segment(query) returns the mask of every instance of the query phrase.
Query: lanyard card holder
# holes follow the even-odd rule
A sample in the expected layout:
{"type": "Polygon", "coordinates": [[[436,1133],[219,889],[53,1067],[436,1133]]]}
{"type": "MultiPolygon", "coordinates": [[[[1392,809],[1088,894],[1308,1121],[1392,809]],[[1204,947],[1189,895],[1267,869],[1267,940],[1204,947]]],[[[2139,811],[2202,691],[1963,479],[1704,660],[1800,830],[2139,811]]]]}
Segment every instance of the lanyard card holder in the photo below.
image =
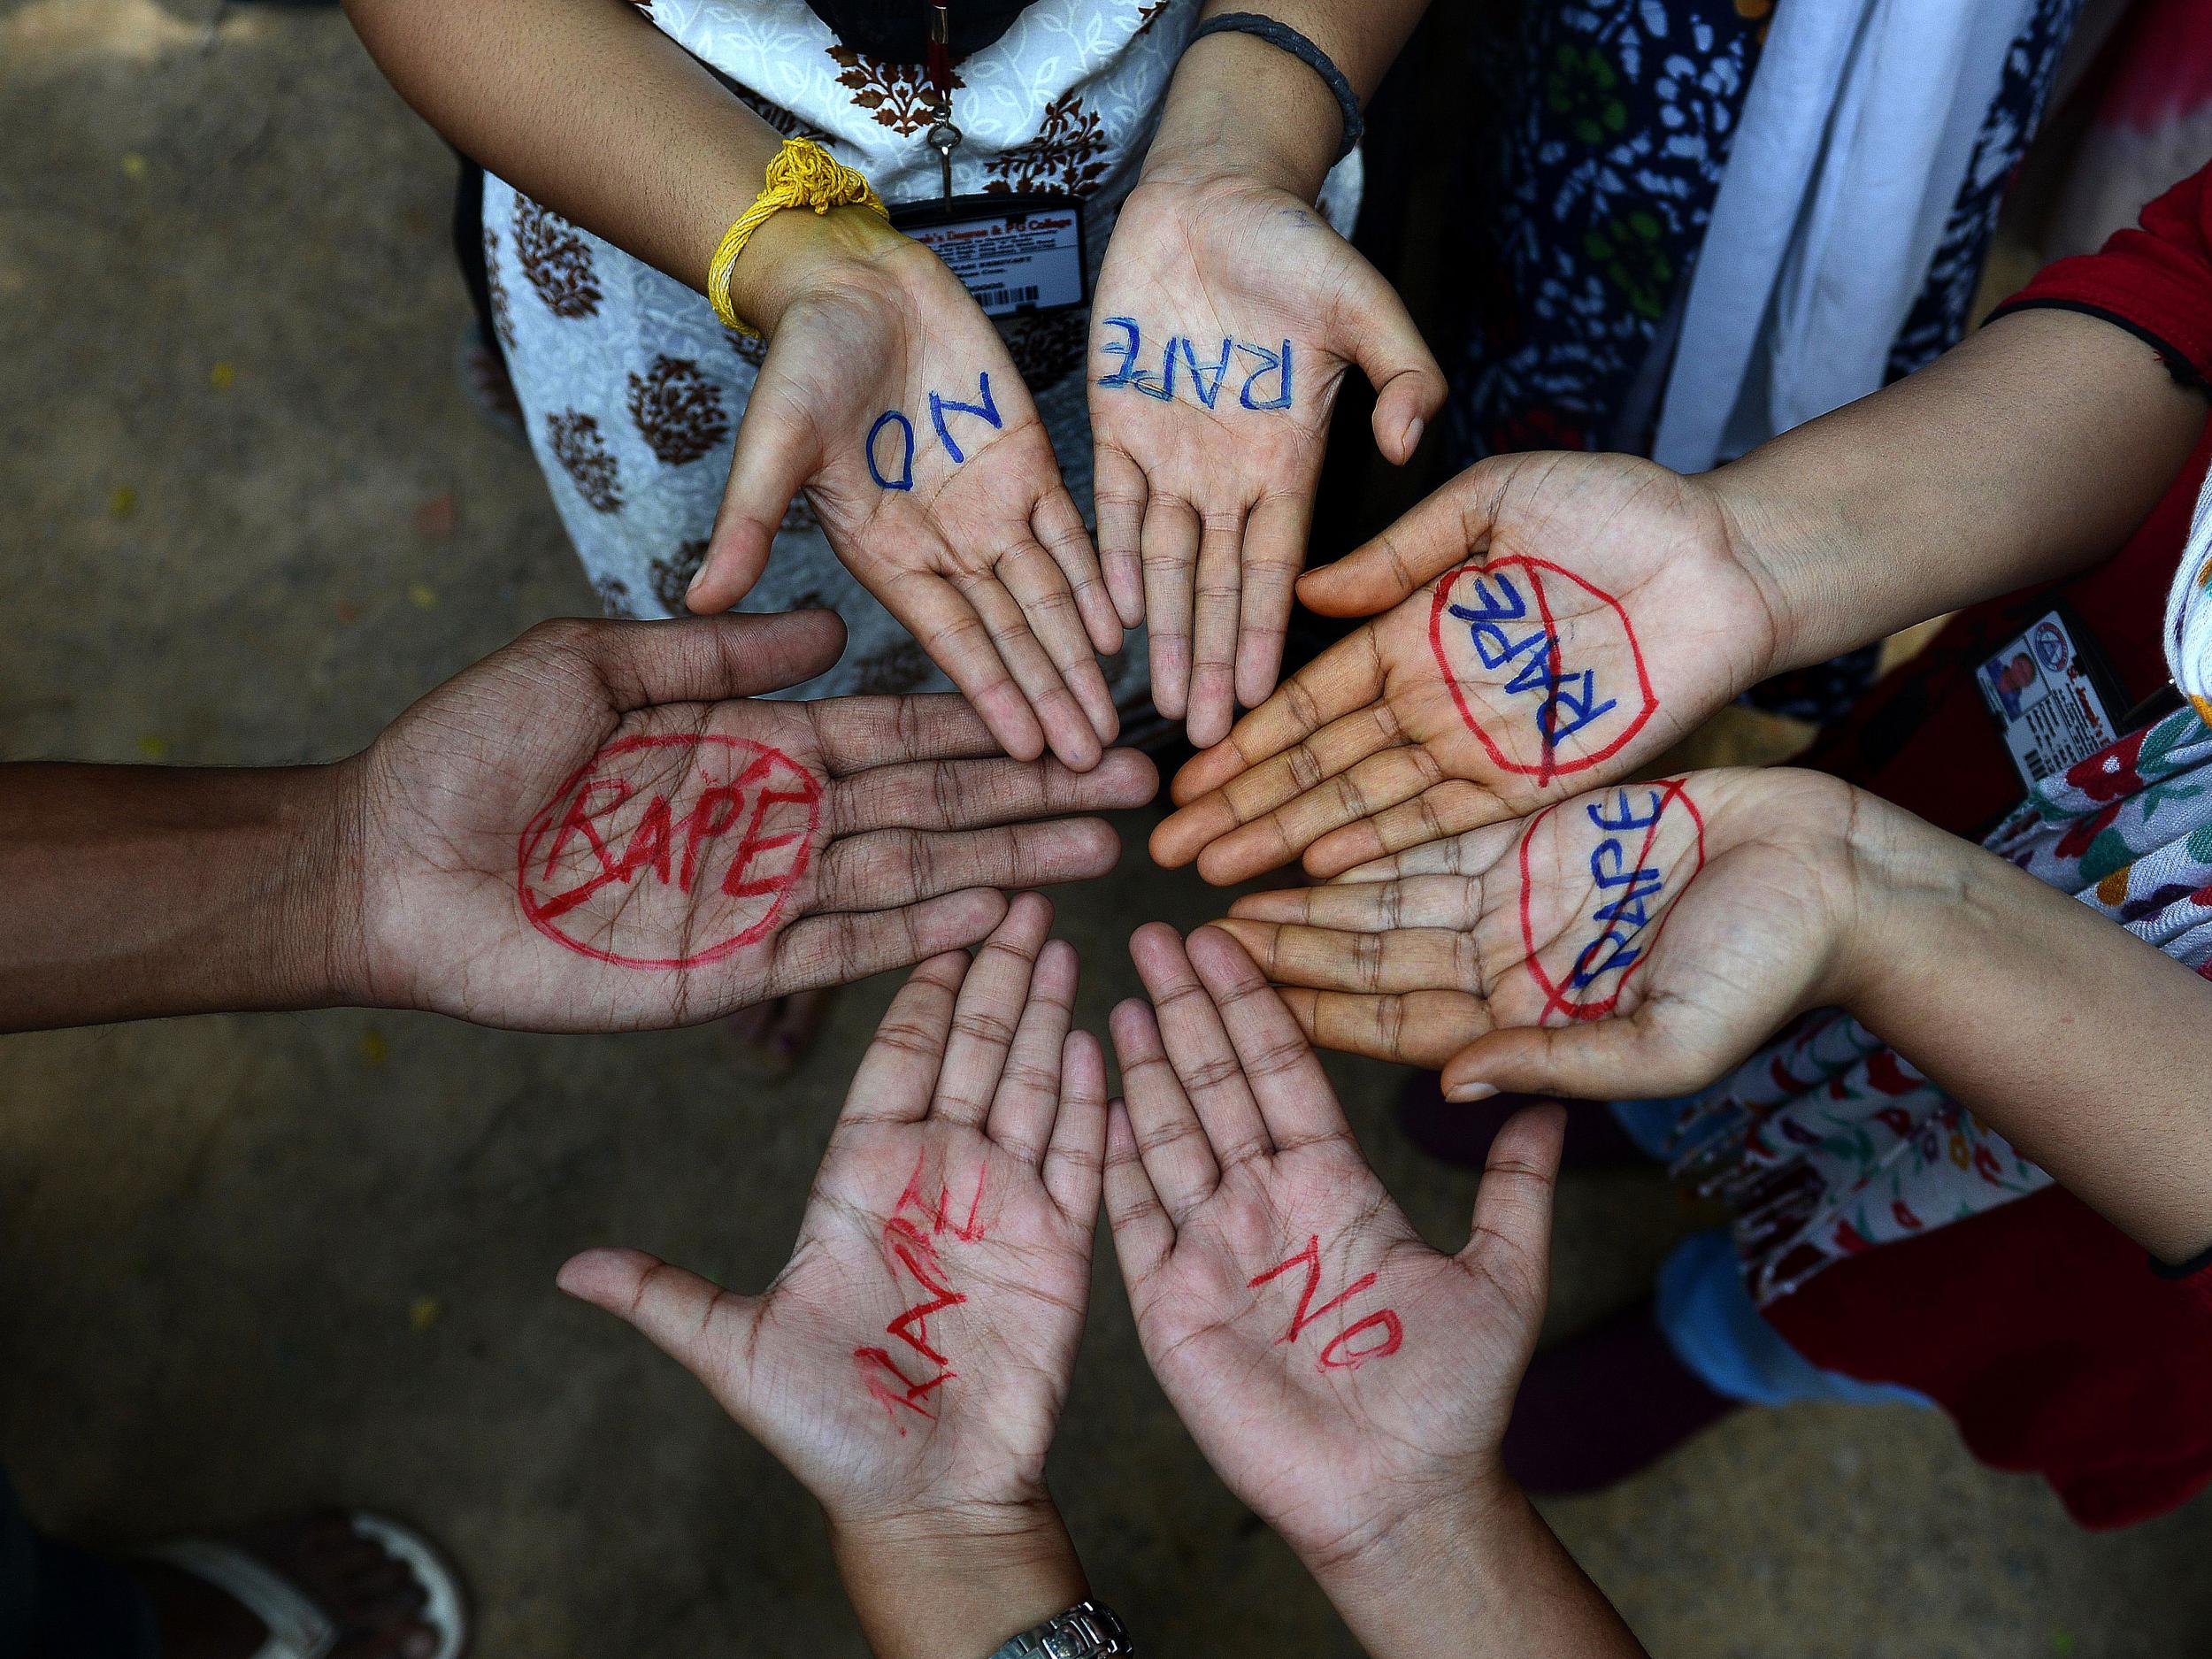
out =
{"type": "Polygon", "coordinates": [[[988,317],[1060,311],[1082,304],[1087,297],[1081,201],[1071,196],[1033,193],[970,195],[898,204],[892,208],[892,225],[934,250],[988,317]]]}

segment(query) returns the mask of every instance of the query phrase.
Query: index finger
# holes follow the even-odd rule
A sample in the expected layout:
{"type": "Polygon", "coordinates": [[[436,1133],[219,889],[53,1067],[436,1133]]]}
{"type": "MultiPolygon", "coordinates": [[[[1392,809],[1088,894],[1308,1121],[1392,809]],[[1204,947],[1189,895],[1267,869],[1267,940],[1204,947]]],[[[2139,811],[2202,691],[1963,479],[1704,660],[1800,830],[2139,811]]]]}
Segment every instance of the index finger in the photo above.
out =
{"type": "Polygon", "coordinates": [[[941,1068],[957,993],[970,966],[965,952],[955,950],[931,957],[918,966],[892,1002],[855,1073],[839,1123],[841,1126],[867,1123],[916,1123],[926,1118],[941,1068]]]}
{"type": "Polygon", "coordinates": [[[1206,926],[1194,932],[1187,945],[1190,961],[1215,1002],[1263,1118],[1279,1151],[1289,1151],[1306,1144],[1348,1139],[1348,1126],[1339,1101],[1306,1035],[1261,972],[1235,940],[1218,928],[1206,926]]]}
{"type": "Polygon", "coordinates": [[[1193,757],[1178,772],[1171,785],[1171,799],[1179,806],[1187,805],[1231,781],[1248,770],[1308,740],[1330,723],[1375,702],[1384,691],[1384,665],[1371,627],[1363,627],[1321,653],[1238,721],[1223,741],[1193,757]]]}

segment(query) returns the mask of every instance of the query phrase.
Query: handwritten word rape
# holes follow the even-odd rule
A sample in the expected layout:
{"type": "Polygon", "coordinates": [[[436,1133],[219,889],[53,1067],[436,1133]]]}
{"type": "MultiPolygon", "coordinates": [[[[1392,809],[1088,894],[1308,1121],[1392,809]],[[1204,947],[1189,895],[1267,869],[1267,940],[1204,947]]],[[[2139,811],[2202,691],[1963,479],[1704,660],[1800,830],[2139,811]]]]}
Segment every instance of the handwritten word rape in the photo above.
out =
{"type": "Polygon", "coordinates": [[[1478,575],[1471,584],[1473,604],[1452,603],[1450,615],[1467,627],[1470,644],[1484,667],[1494,672],[1519,663],[1502,687],[1507,695],[1535,694],[1532,717],[1547,749],[1578,733],[1618,705],[1616,700],[1597,698],[1594,670],[1585,669],[1571,675],[1563,672],[1559,661],[1560,640],[1546,623],[1532,616],[1529,602],[1509,573],[1499,572],[1492,576],[1478,575]]]}
{"type": "MultiPolygon", "coordinates": [[[[1317,1236],[1310,1236],[1308,1245],[1297,1254],[1249,1280],[1247,1288],[1256,1288],[1299,1266],[1306,1270],[1296,1313],[1277,1345],[1294,1344],[1306,1328],[1375,1285],[1378,1274],[1366,1273],[1317,1309],[1311,1305],[1320,1284],[1321,1266],[1317,1236]]],[[[1341,1331],[1320,1350],[1317,1369],[1356,1369],[1366,1361],[1394,1355],[1402,1344],[1402,1324],[1394,1310],[1386,1309],[1369,1315],[1341,1331]],[[1355,1342],[1362,1333],[1380,1332],[1379,1338],[1363,1347],[1355,1342]]]]}
{"type": "Polygon", "coordinates": [[[1108,357],[1121,358],[1121,366],[1095,382],[1103,388],[1128,388],[1163,403],[1176,399],[1179,365],[1197,403],[1209,410],[1214,409],[1233,366],[1246,370],[1237,400],[1248,411],[1278,411],[1290,407],[1294,394],[1293,343],[1286,338],[1279,349],[1224,336],[1217,354],[1209,346],[1207,357],[1202,358],[1192,339],[1171,334],[1162,349],[1156,372],[1138,367],[1142,346],[1140,325],[1132,318],[1114,317],[1102,319],[1105,327],[1124,330],[1125,339],[1102,341],[1100,349],[1108,357]]]}
{"type": "Polygon", "coordinates": [[[1703,867],[1702,818],[1677,781],[1633,790],[1623,787],[1575,808],[1548,809],[1532,822],[1520,846],[1521,925],[1528,966],[1548,994],[1547,1016],[1555,1010],[1579,1020],[1602,1018],[1615,1010],[1629,976],[1647,956],[1674,898],[1703,867]],[[1540,951],[1532,903],[1536,893],[1575,891],[1578,883],[1541,883],[1531,874],[1531,849],[1548,821],[1553,859],[1563,872],[1575,864],[1586,868],[1591,883],[1563,934],[1571,956],[1540,951]],[[1556,979],[1539,958],[1542,953],[1567,964],[1556,979]]]}
{"type": "Polygon", "coordinates": [[[705,733],[628,737],[604,749],[541,809],[521,836],[517,879],[519,905],[534,928],[570,949],[611,965],[661,969],[695,966],[718,959],[764,937],[776,926],[791,890],[808,868],[819,826],[820,785],[805,768],[781,751],[748,741],[705,733]]]}
{"type": "MultiPolygon", "coordinates": [[[[918,449],[914,424],[901,410],[891,409],[879,415],[870,429],[864,449],[871,474],[878,487],[888,490],[910,490],[913,487],[913,468],[918,449]],[[893,460],[898,471],[895,478],[886,473],[885,460],[893,460]]],[[[947,419],[948,415],[972,417],[995,431],[1002,429],[1003,422],[990,387],[987,372],[980,372],[978,403],[962,402],[933,391],[928,394],[928,417],[939,442],[955,466],[968,458],[947,419]]]]}
{"type": "Polygon", "coordinates": [[[1438,585],[1431,615],[1431,645],[1460,715],[1501,768],[1546,780],[1594,764],[1616,753],[1640,731],[1657,705],[1634,632],[1623,608],[1609,595],[1560,566],[1518,556],[1470,563],[1438,585]],[[1563,640],[1571,624],[1581,666],[1570,666],[1563,640]],[[1576,752],[1563,757],[1560,749],[1573,739],[1576,752]]]}
{"type": "Polygon", "coordinates": [[[957,1375],[929,1330],[930,1319],[967,1302],[965,1294],[953,1288],[938,1253],[938,1240],[947,1235],[964,1243],[979,1240],[986,1233],[980,1217],[985,1176],[980,1170],[964,1222],[953,1221],[950,1192],[941,1180],[933,1204],[923,1197],[922,1173],[926,1155],[919,1155],[912,1174],[881,1231],[883,1248],[895,1284],[902,1273],[916,1286],[915,1300],[885,1325],[885,1334],[901,1343],[933,1371],[910,1378],[886,1347],[863,1346],[854,1348],[855,1367],[869,1396],[881,1405],[902,1438],[907,1432],[901,1410],[935,1421],[926,1402],[931,1394],[957,1375]]]}

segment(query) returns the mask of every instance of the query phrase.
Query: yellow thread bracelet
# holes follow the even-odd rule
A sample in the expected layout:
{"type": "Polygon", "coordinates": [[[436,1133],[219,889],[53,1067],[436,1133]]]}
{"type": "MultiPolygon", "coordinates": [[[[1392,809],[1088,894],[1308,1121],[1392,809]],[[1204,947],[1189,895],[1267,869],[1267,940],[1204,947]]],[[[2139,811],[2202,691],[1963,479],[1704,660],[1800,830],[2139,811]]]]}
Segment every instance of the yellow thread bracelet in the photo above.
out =
{"type": "Polygon", "coordinates": [[[733,265],[757,228],[774,212],[787,208],[808,207],[819,216],[835,206],[864,205],[888,222],[890,211],[859,172],[839,162],[819,145],[804,138],[787,138],[765,170],[765,186],[750,207],[726,232],[710,265],[706,293],[721,323],[747,338],[759,338],[759,333],[737,316],[727,294],[733,265]]]}

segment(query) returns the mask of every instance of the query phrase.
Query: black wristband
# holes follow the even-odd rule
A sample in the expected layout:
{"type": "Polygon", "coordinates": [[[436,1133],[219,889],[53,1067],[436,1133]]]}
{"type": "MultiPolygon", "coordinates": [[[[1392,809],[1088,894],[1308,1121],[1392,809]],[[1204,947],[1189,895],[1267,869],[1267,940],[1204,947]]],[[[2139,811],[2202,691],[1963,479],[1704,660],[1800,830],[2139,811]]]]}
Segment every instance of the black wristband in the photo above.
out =
{"type": "Polygon", "coordinates": [[[1358,144],[1365,131],[1356,96],[1346,76],[1324,50],[1297,29],[1280,21],[1251,12],[1222,13],[1202,23],[1190,37],[1189,45],[1210,35],[1231,32],[1249,34],[1304,62],[1318,74],[1340,105],[1343,120],[1343,138],[1335,159],[1340,162],[1358,144]]]}

